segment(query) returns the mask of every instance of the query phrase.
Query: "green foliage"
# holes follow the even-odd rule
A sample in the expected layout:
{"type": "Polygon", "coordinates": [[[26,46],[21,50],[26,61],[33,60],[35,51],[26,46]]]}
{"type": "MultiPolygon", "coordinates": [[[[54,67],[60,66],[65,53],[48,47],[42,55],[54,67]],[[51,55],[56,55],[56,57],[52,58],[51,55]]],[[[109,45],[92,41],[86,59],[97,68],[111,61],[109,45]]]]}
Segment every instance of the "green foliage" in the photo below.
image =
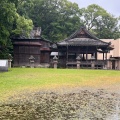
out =
{"type": "Polygon", "coordinates": [[[16,35],[30,36],[29,35],[29,34],[32,29],[33,25],[32,20],[28,19],[25,19],[25,17],[21,16],[18,14],[17,13],[16,22],[16,29],[11,32],[14,33],[16,35]]]}
{"type": "Polygon", "coordinates": [[[109,15],[102,17],[102,19],[99,19],[97,22],[97,28],[96,26],[97,30],[96,28],[97,34],[96,35],[100,38],[108,39],[112,39],[110,38],[116,39],[120,37],[120,33],[118,23],[119,22],[118,18],[116,18],[113,16],[109,14],[109,15]]]}
{"type": "Polygon", "coordinates": [[[0,50],[0,58],[7,58],[7,57],[9,53],[9,48],[12,48],[12,45],[9,38],[10,34],[12,30],[13,25],[15,17],[16,11],[15,5],[12,3],[8,3],[4,1],[0,3],[0,19],[1,17],[0,22],[0,47],[1,45],[0,50]]]}
{"type": "Polygon", "coordinates": [[[56,41],[64,39],[65,37],[69,35],[74,31],[79,28],[80,24],[81,24],[79,16],[80,16],[80,11],[78,5],[74,3],[72,3],[66,0],[31,0],[33,1],[24,2],[20,5],[18,11],[21,15],[25,15],[32,19],[35,26],[41,26],[42,30],[42,34],[44,37],[53,41],[56,41]]]}
{"type": "Polygon", "coordinates": [[[32,21],[30,20],[25,19],[24,17],[19,15],[17,12],[16,5],[17,7],[18,1],[16,0],[2,0],[0,3],[0,19],[1,17],[0,22],[0,57],[1,59],[5,59],[8,58],[8,54],[10,53],[12,48],[12,44],[10,40],[10,36],[14,34],[20,34],[24,31],[26,31],[27,36],[28,34],[28,33],[32,28],[32,21]]]}
{"type": "Polygon", "coordinates": [[[102,39],[102,38],[104,39],[108,39],[115,38],[115,39],[119,37],[120,37],[120,33],[118,24],[119,20],[120,19],[116,18],[101,7],[95,4],[91,4],[93,5],[89,5],[86,9],[84,7],[82,10],[83,12],[82,13],[83,17],[82,15],[83,18],[82,18],[84,22],[84,23],[88,30],[90,30],[94,33],[95,33],[96,36],[102,39]]]}
{"type": "Polygon", "coordinates": [[[88,29],[89,30],[93,28],[96,24],[96,20],[97,21],[103,17],[104,16],[108,15],[108,14],[104,9],[99,6],[95,4],[91,4],[93,5],[89,5],[86,9],[84,7],[83,11],[83,15],[84,19],[83,17],[85,25],[88,29]]]}

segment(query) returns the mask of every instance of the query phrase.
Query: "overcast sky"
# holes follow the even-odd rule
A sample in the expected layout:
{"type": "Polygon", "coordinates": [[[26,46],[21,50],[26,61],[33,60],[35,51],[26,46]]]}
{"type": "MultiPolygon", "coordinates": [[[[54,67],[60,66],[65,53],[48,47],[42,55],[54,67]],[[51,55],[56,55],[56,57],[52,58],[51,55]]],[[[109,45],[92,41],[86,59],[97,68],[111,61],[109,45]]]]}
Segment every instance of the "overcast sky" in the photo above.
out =
{"type": "Polygon", "coordinates": [[[96,4],[100,6],[106,10],[107,10],[107,12],[112,14],[116,16],[116,17],[120,16],[120,0],[70,0],[68,1],[74,2],[78,4],[80,8],[87,7],[87,6],[92,4],[96,4]]]}

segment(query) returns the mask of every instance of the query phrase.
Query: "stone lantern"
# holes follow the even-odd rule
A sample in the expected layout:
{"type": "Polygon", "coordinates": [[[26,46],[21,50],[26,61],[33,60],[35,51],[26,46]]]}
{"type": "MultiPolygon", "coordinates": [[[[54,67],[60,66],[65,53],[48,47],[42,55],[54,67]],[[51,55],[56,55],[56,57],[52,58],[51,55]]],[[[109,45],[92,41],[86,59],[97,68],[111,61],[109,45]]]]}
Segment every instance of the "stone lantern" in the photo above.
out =
{"type": "Polygon", "coordinates": [[[57,56],[55,55],[53,58],[54,69],[55,68],[57,68],[58,60],[57,56]]]}
{"type": "Polygon", "coordinates": [[[94,69],[95,67],[95,57],[93,55],[91,58],[91,68],[94,69]]]}
{"type": "Polygon", "coordinates": [[[11,68],[11,66],[12,58],[13,58],[11,54],[9,54],[8,57],[8,67],[11,68]]]}
{"type": "Polygon", "coordinates": [[[35,57],[34,59],[33,55],[32,54],[29,58],[30,63],[30,67],[33,68],[34,68],[35,57]]]}
{"type": "Polygon", "coordinates": [[[76,59],[77,60],[76,64],[77,62],[77,69],[80,69],[80,62],[81,58],[79,54],[76,59]]]}

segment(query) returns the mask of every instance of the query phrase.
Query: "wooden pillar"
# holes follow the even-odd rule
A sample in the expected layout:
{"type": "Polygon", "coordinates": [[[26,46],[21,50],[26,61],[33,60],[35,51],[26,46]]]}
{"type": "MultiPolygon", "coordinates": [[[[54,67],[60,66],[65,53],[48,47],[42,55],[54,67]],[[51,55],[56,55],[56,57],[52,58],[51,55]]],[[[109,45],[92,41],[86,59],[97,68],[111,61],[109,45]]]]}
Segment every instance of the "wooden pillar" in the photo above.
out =
{"type": "Polygon", "coordinates": [[[106,53],[106,56],[105,57],[107,61],[107,51],[106,53]]]}
{"type": "Polygon", "coordinates": [[[88,59],[88,54],[86,52],[86,62],[88,59]]]}
{"type": "Polygon", "coordinates": [[[104,59],[105,61],[104,56],[104,51],[103,54],[103,70],[105,66],[105,62],[104,59]]]}
{"type": "Polygon", "coordinates": [[[95,60],[97,60],[97,51],[95,54],[95,60]]]}
{"type": "Polygon", "coordinates": [[[94,53],[92,53],[91,56],[94,56],[94,53]]]}
{"type": "Polygon", "coordinates": [[[86,56],[86,62],[88,68],[87,60],[88,62],[88,49],[87,47],[86,56]]]}
{"type": "Polygon", "coordinates": [[[118,60],[118,68],[120,71],[120,57],[118,60]]]}
{"type": "Polygon", "coordinates": [[[39,59],[40,57],[39,63],[41,63],[41,51],[40,49],[39,59]]]}
{"type": "Polygon", "coordinates": [[[86,52],[86,62],[88,59],[88,47],[87,45],[86,52]]]}
{"type": "Polygon", "coordinates": [[[20,46],[18,46],[18,59],[17,57],[18,61],[18,66],[20,66],[20,46]]]}
{"type": "Polygon", "coordinates": [[[107,61],[108,63],[107,58],[107,51],[105,54],[105,69],[109,68],[108,67],[108,64],[107,61]]]}
{"type": "Polygon", "coordinates": [[[68,45],[67,47],[67,63],[68,61],[68,45]]]}
{"type": "Polygon", "coordinates": [[[58,60],[59,58],[59,49],[58,51],[58,60]]]}
{"type": "Polygon", "coordinates": [[[83,53],[83,60],[85,60],[85,57],[83,53]]]}
{"type": "Polygon", "coordinates": [[[104,59],[104,51],[103,53],[103,61],[104,59]]]}

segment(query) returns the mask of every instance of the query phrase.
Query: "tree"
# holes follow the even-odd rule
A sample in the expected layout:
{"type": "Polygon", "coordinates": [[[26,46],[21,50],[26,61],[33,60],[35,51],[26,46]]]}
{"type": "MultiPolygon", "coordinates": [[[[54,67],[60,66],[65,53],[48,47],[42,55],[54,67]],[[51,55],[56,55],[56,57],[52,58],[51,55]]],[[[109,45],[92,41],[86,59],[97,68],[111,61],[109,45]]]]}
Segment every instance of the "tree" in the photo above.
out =
{"type": "Polygon", "coordinates": [[[118,26],[119,19],[114,17],[115,16],[113,16],[109,14],[109,15],[102,17],[102,19],[100,19],[97,21],[97,25],[96,34],[98,37],[104,39],[102,38],[106,39],[109,39],[114,38],[115,39],[120,37],[119,24],[118,26]]]}
{"type": "Polygon", "coordinates": [[[16,12],[16,9],[14,4],[13,3],[9,3],[9,5],[7,2],[3,1],[0,3],[0,19],[1,17],[0,22],[0,46],[1,44],[0,51],[0,58],[6,58],[9,51],[8,49],[12,48],[9,37],[10,36],[10,32],[11,32],[15,16],[16,12]]]}
{"type": "Polygon", "coordinates": [[[81,9],[83,10],[83,11],[82,15],[84,23],[88,30],[89,30],[96,26],[96,22],[103,17],[108,15],[107,11],[102,8],[99,6],[95,4],[91,4],[93,5],[90,5],[86,8],[81,9]]]}
{"type": "Polygon", "coordinates": [[[23,2],[19,8],[18,12],[22,15],[26,15],[27,16],[31,19],[32,19],[35,26],[40,26],[42,29],[42,33],[43,37],[44,37],[53,41],[56,41],[61,40],[65,38],[69,35],[74,31],[79,28],[80,24],[81,24],[80,17],[80,11],[78,5],[74,3],[72,3],[66,0],[34,0],[27,2],[23,2]]]}
{"type": "Polygon", "coordinates": [[[84,8],[82,9],[83,13],[82,11],[82,18],[80,19],[83,19],[84,23],[88,30],[90,30],[97,36],[102,39],[103,38],[109,39],[110,38],[116,38],[120,37],[120,36],[119,32],[120,33],[118,24],[119,20],[120,19],[116,18],[101,7],[95,4],[91,4],[93,5],[89,5],[86,9],[84,8]]]}
{"type": "Polygon", "coordinates": [[[29,30],[32,29],[32,23],[29,19],[28,21],[29,21],[27,24],[27,20],[24,18],[18,15],[17,10],[15,4],[14,2],[13,4],[13,0],[1,0],[0,5],[0,19],[1,17],[0,22],[0,58],[7,58],[8,55],[12,48],[12,44],[10,39],[10,35],[13,34],[13,30],[14,32],[19,30],[19,34],[21,34],[23,30],[27,31],[29,27],[29,30]],[[23,23],[22,22],[22,26],[24,26],[20,32],[19,28],[21,27],[20,24],[21,26],[20,22],[20,19],[21,19],[23,23]]]}
{"type": "Polygon", "coordinates": [[[12,34],[14,34],[16,36],[21,36],[21,35],[25,37],[28,37],[31,30],[33,26],[32,20],[30,19],[26,19],[25,17],[21,16],[18,14],[16,14],[16,27],[13,31],[12,29],[12,34]]]}

